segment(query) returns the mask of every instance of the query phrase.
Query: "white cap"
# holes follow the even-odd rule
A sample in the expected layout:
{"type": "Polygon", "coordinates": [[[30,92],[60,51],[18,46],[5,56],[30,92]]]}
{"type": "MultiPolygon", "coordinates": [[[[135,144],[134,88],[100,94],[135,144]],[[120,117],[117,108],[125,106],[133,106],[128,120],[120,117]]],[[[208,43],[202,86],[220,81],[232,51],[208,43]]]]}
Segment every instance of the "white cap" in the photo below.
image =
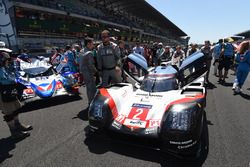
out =
{"type": "Polygon", "coordinates": [[[163,43],[159,43],[157,44],[163,46],[163,43]]]}

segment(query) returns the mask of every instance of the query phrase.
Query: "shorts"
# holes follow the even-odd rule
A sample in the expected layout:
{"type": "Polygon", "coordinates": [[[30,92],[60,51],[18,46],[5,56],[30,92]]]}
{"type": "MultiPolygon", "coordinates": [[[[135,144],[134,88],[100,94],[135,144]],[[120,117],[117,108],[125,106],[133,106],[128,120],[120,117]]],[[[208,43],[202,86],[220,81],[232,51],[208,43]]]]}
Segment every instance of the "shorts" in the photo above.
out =
{"type": "Polygon", "coordinates": [[[218,69],[221,70],[224,68],[227,72],[230,68],[231,64],[231,61],[232,63],[231,58],[226,58],[228,57],[224,58],[223,60],[219,61],[219,64],[218,69]]]}

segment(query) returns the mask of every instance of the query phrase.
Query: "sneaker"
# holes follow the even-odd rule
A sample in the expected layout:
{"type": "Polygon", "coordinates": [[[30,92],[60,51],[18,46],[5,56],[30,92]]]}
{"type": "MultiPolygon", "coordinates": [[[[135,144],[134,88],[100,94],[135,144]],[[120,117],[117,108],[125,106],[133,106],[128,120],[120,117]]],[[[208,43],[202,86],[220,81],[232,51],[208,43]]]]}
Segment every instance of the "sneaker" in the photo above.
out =
{"type": "Polygon", "coordinates": [[[234,91],[236,94],[240,93],[241,91],[241,89],[237,86],[234,91]]]}
{"type": "Polygon", "coordinates": [[[233,90],[235,90],[238,84],[236,83],[234,83],[232,89],[233,90]]]}

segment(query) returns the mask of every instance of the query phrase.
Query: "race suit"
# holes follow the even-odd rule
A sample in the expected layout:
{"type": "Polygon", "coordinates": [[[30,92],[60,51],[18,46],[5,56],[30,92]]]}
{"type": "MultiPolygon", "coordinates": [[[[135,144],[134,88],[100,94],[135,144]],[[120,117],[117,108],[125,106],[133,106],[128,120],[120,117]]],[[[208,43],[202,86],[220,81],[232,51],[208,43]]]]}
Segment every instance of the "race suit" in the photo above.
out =
{"type": "Polygon", "coordinates": [[[90,104],[93,99],[95,95],[96,91],[95,75],[97,71],[95,67],[95,65],[94,56],[92,51],[86,48],[84,50],[83,49],[79,55],[79,68],[80,72],[84,79],[86,86],[87,93],[89,104],[90,104]]]}
{"type": "Polygon", "coordinates": [[[107,87],[109,84],[110,78],[112,83],[120,83],[121,81],[121,77],[116,71],[116,67],[119,66],[120,60],[120,50],[118,46],[115,43],[111,42],[107,45],[104,45],[103,43],[98,46],[97,59],[97,63],[98,69],[101,73],[102,81],[102,87],[107,87]]]}

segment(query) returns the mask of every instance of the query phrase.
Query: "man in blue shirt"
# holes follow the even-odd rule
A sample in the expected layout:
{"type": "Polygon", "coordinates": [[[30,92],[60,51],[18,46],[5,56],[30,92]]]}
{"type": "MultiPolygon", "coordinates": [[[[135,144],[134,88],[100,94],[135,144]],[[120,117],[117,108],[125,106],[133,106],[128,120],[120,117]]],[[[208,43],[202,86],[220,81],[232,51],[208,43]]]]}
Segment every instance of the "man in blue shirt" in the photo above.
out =
{"type": "Polygon", "coordinates": [[[214,45],[212,56],[213,54],[214,61],[213,66],[214,64],[214,75],[217,76],[218,67],[219,65],[219,61],[222,49],[223,44],[223,40],[221,38],[215,46],[214,45]]]}

